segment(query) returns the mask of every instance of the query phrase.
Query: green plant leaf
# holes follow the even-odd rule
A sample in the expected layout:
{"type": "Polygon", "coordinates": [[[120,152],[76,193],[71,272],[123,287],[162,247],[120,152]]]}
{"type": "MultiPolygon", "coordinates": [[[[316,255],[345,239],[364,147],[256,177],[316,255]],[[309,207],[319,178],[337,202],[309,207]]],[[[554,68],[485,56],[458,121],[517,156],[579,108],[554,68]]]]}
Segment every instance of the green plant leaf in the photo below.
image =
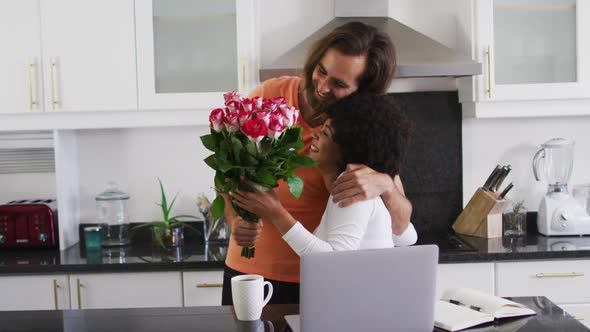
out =
{"type": "Polygon", "coordinates": [[[221,192],[227,192],[226,185],[226,179],[220,171],[216,172],[214,179],[215,188],[221,192]]]}
{"type": "MultiPolygon", "coordinates": [[[[177,198],[178,194],[177,192],[174,197],[167,210],[169,215],[169,213],[170,213],[175,202],[177,198]]],[[[164,222],[165,220],[165,222],[169,222],[168,214],[167,216],[166,214],[164,222]]]]}
{"type": "Polygon", "coordinates": [[[304,184],[301,178],[295,175],[291,175],[285,178],[288,183],[289,189],[291,193],[294,197],[298,199],[300,196],[303,190],[304,184]]]}
{"type": "Polygon", "coordinates": [[[258,179],[263,183],[273,187],[277,185],[277,181],[275,177],[272,172],[268,169],[264,168],[262,168],[258,170],[256,174],[258,179]]]}
{"type": "Polygon", "coordinates": [[[215,170],[217,170],[217,163],[215,158],[215,154],[213,154],[204,159],[204,162],[210,167],[215,170]]]}
{"type": "Polygon", "coordinates": [[[272,145],[272,141],[270,138],[266,137],[259,143],[260,149],[260,156],[263,157],[264,157],[270,154],[273,150],[272,145]]]}
{"type": "Polygon", "coordinates": [[[209,135],[204,135],[200,137],[202,144],[209,150],[215,152],[216,150],[216,145],[215,136],[208,134],[209,135]]]}
{"type": "Polygon", "coordinates": [[[239,166],[240,162],[240,151],[241,151],[243,147],[242,143],[237,137],[233,136],[232,136],[230,140],[231,140],[231,144],[232,154],[234,158],[234,160],[239,166]]]}
{"type": "Polygon", "coordinates": [[[244,160],[244,165],[249,166],[256,166],[258,165],[258,161],[254,156],[247,152],[243,152],[242,157],[243,162],[244,160]]]}
{"type": "Polygon", "coordinates": [[[182,226],[186,227],[192,230],[197,234],[202,234],[200,230],[199,230],[193,226],[187,223],[179,221],[174,221],[176,222],[171,223],[171,228],[173,227],[182,226]]]}
{"type": "Polygon", "coordinates": [[[290,161],[290,166],[293,167],[310,167],[316,165],[316,163],[313,159],[306,156],[298,155],[294,155],[290,161]]]}
{"type": "Polygon", "coordinates": [[[165,222],[167,221],[169,212],[167,204],[166,197],[164,190],[163,185],[160,178],[158,178],[159,183],[161,191],[161,201],[160,205],[163,213],[164,221],[165,222]]]}
{"type": "Polygon", "coordinates": [[[249,139],[248,139],[245,144],[246,150],[251,156],[257,156],[258,154],[255,142],[249,139]]]}
{"type": "Polygon", "coordinates": [[[287,145],[290,144],[298,142],[301,136],[302,128],[300,127],[291,127],[286,130],[283,135],[282,143],[287,145]]]}
{"type": "Polygon", "coordinates": [[[228,161],[220,156],[216,156],[215,159],[217,166],[218,170],[223,173],[225,173],[233,168],[232,164],[228,161]]]}
{"type": "Polygon", "coordinates": [[[222,216],[223,216],[225,206],[225,202],[222,196],[218,195],[212,203],[210,207],[213,218],[217,219],[218,218],[222,216]]]}

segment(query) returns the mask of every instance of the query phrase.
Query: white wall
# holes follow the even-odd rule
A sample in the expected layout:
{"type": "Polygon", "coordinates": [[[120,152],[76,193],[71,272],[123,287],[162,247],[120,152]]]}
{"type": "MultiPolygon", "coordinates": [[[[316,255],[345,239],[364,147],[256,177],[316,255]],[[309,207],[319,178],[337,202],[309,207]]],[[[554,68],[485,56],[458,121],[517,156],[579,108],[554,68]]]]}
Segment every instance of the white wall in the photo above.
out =
{"type": "Polygon", "coordinates": [[[209,132],[208,127],[179,127],[175,128],[114,129],[104,130],[77,130],[77,137],[79,150],[80,218],[81,222],[94,222],[96,214],[94,197],[105,189],[109,181],[115,181],[121,190],[126,191],[131,197],[128,205],[132,223],[150,221],[161,216],[161,209],[155,204],[160,202],[160,191],[157,177],[161,178],[169,202],[178,191],[178,197],[173,210],[173,214],[185,214],[200,215],[195,204],[197,195],[203,192],[213,199],[214,193],[212,188],[214,172],[202,160],[210,154],[201,144],[199,137],[209,132]]]}
{"type": "Polygon", "coordinates": [[[0,174],[0,204],[4,204],[10,201],[14,200],[50,198],[56,198],[56,184],[55,173],[29,173],[25,174],[0,174]]]}

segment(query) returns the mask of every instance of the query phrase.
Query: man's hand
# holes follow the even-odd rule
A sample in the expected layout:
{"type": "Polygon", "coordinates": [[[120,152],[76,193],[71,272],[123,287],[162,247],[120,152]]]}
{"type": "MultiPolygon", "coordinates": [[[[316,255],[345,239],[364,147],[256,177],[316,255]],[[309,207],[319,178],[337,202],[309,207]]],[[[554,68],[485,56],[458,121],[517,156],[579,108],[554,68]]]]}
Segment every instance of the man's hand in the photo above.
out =
{"type": "Polygon", "coordinates": [[[263,223],[261,219],[259,222],[248,222],[244,220],[240,217],[236,216],[231,223],[232,227],[231,228],[232,236],[238,245],[243,246],[247,246],[252,245],[258,240],[262,233],[263,223]]]}
{"type": "Polygon", "coordinates": [[[331,194],[335,203],[339,203],[339,207],[347,207],[357,202],[373,198],[379,196],[388,191],[393,187],[393,181],[389,175],[377,172],[370,168],[364,165],[354,164],[348,164],[344,173],[334,182],[331,190],[331,194]]]}

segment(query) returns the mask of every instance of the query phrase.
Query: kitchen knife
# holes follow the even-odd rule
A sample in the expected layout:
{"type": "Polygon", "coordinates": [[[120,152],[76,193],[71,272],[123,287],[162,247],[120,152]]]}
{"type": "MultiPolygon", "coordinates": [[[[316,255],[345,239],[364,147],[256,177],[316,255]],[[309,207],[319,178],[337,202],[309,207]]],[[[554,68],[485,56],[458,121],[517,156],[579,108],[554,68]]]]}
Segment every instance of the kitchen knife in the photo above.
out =
{"type": "Polygon", "coordinates": [[[505,199],[504,198],[509,191],[513,188],[514,185],[511,181],[506,187],[500,194],[497,198],[499,200],[505,199]]]}
{"type": "Polygon", "coordinates": [[[485,182],[482,188],[487,191],[489,191],[493,180],[494,180],[497,175],[497,173],[501,170],[501,166],[498,164],[490,174],[486,181],[485,182]]]}
{"type": "Polygon", "coordinates": [[[500,175],[493,185],[491,187],[493,192],[494,192],[498,191],[502,183],[510,172],[511,170],[511,165],[506,165],[502,167],[502,171],[500,175]]]}

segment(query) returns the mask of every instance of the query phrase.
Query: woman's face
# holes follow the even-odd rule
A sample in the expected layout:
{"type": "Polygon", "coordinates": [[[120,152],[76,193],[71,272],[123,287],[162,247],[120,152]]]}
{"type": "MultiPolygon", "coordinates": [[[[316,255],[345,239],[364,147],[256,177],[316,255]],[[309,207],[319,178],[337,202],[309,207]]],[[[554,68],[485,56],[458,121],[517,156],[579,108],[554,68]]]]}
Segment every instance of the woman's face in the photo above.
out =
{"type": "Polygon", "coordinates": [[[320,130],[314,132],[310,148],[310,157],[315,160],[320,168],[330,168],[337,167],[340,157],[340,150],[338,145],[333,141],[334,129],[329,118],[324,124],[320,130]]]}

